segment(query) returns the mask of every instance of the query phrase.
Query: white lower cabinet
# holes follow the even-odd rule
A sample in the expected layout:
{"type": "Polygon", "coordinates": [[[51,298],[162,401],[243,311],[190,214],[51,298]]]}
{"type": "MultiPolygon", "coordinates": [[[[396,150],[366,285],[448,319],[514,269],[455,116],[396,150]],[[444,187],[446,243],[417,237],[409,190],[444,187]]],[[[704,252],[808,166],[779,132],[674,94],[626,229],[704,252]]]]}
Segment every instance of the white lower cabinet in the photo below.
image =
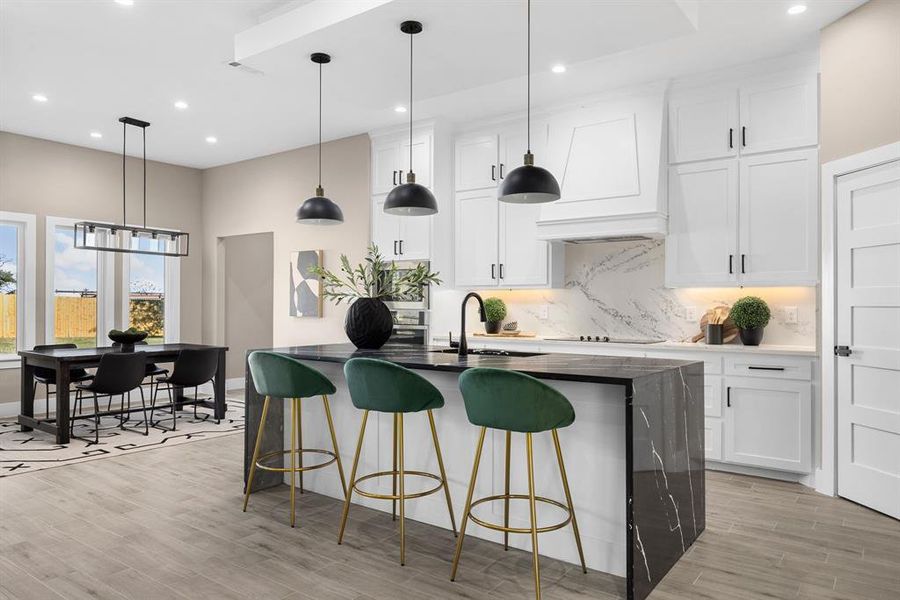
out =
{"type": "Polygon", "coordinates": [[[719,419],[705,419],[705,457],[709,460],[721,461],[723,457],[722,454],[722,421],[719,419]]]}
{"type": "Polygon", "coordinates": [[[724,380],[725,391],[723,460],[729,463],[804,473],[810,473],[812,449],[811,437],[812,427],[812,384],[808,381],[797,381],[771,378],[726,376],[724,380]]]}

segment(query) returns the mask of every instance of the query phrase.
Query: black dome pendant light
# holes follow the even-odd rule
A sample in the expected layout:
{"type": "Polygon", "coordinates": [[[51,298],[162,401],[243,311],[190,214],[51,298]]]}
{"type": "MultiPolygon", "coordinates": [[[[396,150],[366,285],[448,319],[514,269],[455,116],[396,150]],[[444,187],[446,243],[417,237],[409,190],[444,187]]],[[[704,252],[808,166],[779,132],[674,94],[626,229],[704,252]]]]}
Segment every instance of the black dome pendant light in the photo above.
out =
{"type": "Polygon", "coordinates": [[[321,184],[322,144],[322,65],[331,62],[331,57],[326,53],[313,53],[310,57],[311,61],[319,65],[319,131],[318,154],[318,184],[315,191],[316,195],[306,200],[297,211],[296,219],[298,223],[308,225],[338,225],[344,222],[343,214],[339,206],[324,195],[324,190],[321,184]]]}
{"type": "Polygon", "coordinates": [[[530,73],[531,43],[531,21],[530,0],[527,0],[527,141],[528,147],[524,156],[524,165],[509,172],[504,179],[498,191],[498,201],[509,203],[532,204],[553,202],[561,197],[559,185],[555,178],[548,170],[534,165],[534,158],[530,146],[530,73]]]}
{"type": "Polygon", "coordinates": [[[423,28],[421,23],[417,21],[404,21],[400,27],[401,31],[410,36],[410,100],[409,104],[410,138],[410,164],[406,183],[396,186],[388,195],[384,204],[384,212],[389,214],[405,216],[426,216],[436,214],[438,210],[436,199],[430,190],[421,184],[416,183],[412,162],[413,146],[412,142],[413,132],[413,113],[412,109],[413,89],[413,36],[421,32],[423,28]]]}

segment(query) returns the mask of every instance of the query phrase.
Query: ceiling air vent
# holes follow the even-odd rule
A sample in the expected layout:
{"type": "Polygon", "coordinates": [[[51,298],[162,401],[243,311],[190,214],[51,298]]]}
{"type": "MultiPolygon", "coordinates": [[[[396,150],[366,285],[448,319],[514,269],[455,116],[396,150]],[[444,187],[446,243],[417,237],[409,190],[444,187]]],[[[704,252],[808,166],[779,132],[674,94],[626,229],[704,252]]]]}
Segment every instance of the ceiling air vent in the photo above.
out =
{"type": "Polygon", "coordinates": [[[243,64],[237,61],[231,61],[226,63],[228,66],[241,71],[248,74],[255,75],[264,75],[264,72],[249,66],[243,64]]]}

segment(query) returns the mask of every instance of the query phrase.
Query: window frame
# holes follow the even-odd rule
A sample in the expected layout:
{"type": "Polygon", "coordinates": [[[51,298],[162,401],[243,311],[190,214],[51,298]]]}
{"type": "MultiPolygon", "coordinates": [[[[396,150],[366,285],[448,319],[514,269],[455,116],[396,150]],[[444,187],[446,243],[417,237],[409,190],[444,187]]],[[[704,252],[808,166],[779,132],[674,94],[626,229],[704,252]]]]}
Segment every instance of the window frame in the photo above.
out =
{"type": "MultiPolygon", "coordinates": [[[[7,211],[0,211],[0,222],[11,224],[17,226],[16,295],[16,351],[32,349],[36,342],[36,330],[37,323],[35,290],[36,286],[36,214],[7,211]]],[[[20,367],[21,359],[17,354],[0,354],[0,369],[20,367]]]]}
{"type": "MultiPolygon", "coordinates": [[[[164,292],[165,296],[164,313],[164,343],[178,343],[180,339],[180,267],[181,263],[179,257],[164,256],[164,292]]],[[[120,292],[121,296],[120,300],[121,318],[120,329],[126,329],[130,321],[130,276],[131,256],[127,253],[122,253],[122,280],[120,292]]]]}
{"type": "MultiPolygon", "coordinates": [[[[94,251],[97,255],[97,305],[96,342],[97,347],[109,346],[113,343],[107,338],[107,332],[115,326],[115,266],[113,252],[94,251]]],[[[46,220],[45,259],[45,330],[44,335],[45,343],[55,343],[55,304],[54,300],[55,250],[55,231],[58,226],[74,227],[74,224],[86,220],[72,218],[47,216],[46,220]]]]}

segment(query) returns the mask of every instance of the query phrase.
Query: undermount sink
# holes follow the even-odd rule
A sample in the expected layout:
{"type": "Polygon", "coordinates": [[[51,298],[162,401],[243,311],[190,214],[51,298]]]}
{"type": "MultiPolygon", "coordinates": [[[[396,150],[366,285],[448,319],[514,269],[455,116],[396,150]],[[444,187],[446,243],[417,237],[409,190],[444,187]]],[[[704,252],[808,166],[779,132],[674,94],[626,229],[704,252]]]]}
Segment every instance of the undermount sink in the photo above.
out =
{"type": "MultiPolygon", "coordinates": [[[[523,357],[543,356],[546,353],[535,352],[513,351],[497,349],[468,349],[467,354],[471,355],[494,356],[523,357]]],[[[430,352],[446,354],[458,354],[458,349],[452,348],[446,349],[433,350],[430,352]]]]}

